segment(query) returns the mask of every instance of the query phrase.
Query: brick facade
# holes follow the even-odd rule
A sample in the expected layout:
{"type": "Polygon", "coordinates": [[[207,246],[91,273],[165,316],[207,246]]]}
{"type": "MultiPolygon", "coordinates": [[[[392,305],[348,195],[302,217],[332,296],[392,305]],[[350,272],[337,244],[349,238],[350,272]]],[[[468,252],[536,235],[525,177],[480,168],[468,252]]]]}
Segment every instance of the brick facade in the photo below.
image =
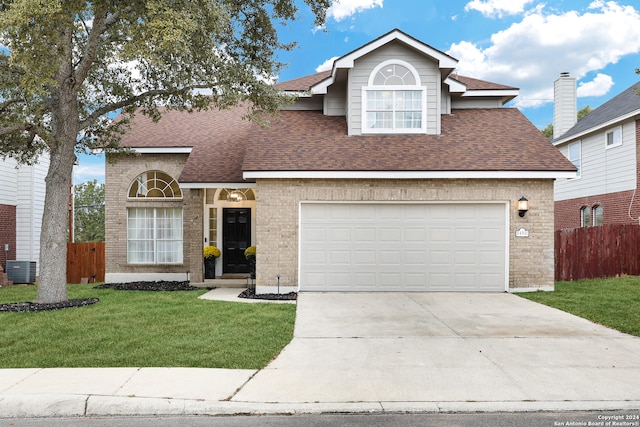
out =
{"type": "Polygon", "coordinates": [[[6,263],[7,259],[12,260],[16,259],[16,206],[10,205],[0,204],[0,265],[6,272],[6,263]],[[5,244],[9,244],[9,251],[5,253],[5,244]]]}
{"type": "MultiPolygon", "coordinates": [[[[256,208],[257,286],[276,286],[279,273],[281,287],[298,287],[298,225],[299,205],[301,201],[497,201],[509,203],[509,288],[513,290],[528,288],[552,289],[554,281],[553,238],[554,225],[553,180],[357,180],[259,179],[256,188],[256,208]],[[516,208],[516,201],[523,195],[529,199],[529,211],[524,218],[519,217],[516,208]],[[528,238],[515,237],[515,231],[523,227],[530,233],[528,238]]],[[[203,219],[204,212],[203,189],[183,189],[183,200],[176,201],[160,200],[153,201],[127,200],[128,189],[133,179],[141,173],[150,170],[160,170],[178,178],[188,156],[155,154],[121,159],[114,165],[107,165],[106,185],[106,260],[107,272],[130,273],[190,273],[191,282],[203,281],[202,266],[203,219]],[[127,265],[127,232],[126,227],[127,207],[159,207],[174,205],[183,207],[184,229],[184,263],[179,265],[127,265]]]]}
{"type": "Polygon", "coordinates": [[[177,180],[181,173],[188,156],[187,154],[146,154],[141,157],[123,157],[114,164],[107,164],[105,183],[105,229],[106,245],[105,252],[107,277],[112,273],[172,273],[186,276],[188,271],[191,282],[203,282],[203,258],[202,253],[203,231],[203,189],[183,189],[183,200],[127,200],[128,191],[133,179],[143,172],[154,170],[161,170],[177,180]],[[128,207],[181,207],[183,211],[183,264],[131,265],[127,263],[127,211],[128,207]]]}
{"type": "Polygon", "coordinates": [[[304,201],[501,201],[510,203],[509,228],[509,289],[537,288],[552,289],[554,282],[554,227],[553,180],[328,180],[260,179],[257,183],[257,221],[256,234],[257,256],[257,286],[273,286],[277,284],[276,274],[280,274],[280,286],[298,286],[298,228],[299,202],[304,201]],[[529,211],[524,218],[519,217],[516,208],[516,201],[523,195],[529,199],[529,211]],[[530,233],[528,238],[515,237],[515,231],[523,227],[530,233]]]}
{"type": "MultiPolygon", "coordinates": [[[[593,208],[595,206],[602,206],[603,210],[603,224],[638,224],[640,216],[640,196],[637,192],[640,187],[638,184],[640,181],[640,167],[636,166],[636,191],[626,191],[565,200],[556,202],[555,205],[555,229],[576,228],[581,227],[581,209],[586,206],[593,208]]],[[[640,125],[640,120],[636,120],[636,163],[640,165],[640,125]]]]}

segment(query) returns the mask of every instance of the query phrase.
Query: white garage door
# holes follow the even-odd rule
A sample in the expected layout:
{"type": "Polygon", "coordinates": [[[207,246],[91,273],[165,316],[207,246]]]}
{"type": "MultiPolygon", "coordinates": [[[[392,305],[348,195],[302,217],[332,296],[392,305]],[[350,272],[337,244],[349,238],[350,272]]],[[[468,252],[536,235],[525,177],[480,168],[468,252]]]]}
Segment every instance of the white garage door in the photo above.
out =
{"type": "Polygon", "coordinates": [[[331,203],[302,203],[301,208],[300,245],[300,291],[474,291],[499,292],[506,290],[506,204],[471,203],[437,204],[332,203],[331,203]]]}

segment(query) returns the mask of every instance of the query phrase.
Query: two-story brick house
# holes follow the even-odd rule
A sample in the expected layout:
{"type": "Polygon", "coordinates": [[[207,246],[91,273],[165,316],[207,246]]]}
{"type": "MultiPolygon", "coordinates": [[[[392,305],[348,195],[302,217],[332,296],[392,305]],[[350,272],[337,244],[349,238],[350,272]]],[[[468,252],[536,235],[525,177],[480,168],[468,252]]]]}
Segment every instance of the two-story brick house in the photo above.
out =
{"type": "Polygon", "coordinates": [[[454,74],[458,60],[398,30],[394,30],[335,60],[331,70],[278,84],[278,88],[297,96],[297,101],[279,112],[266,129],[242,119],[244,108],[192,113],[169,112],[157,123],[140,116],[122,142],[140,154],[106,167],[106,256],[107,282],[147,279],[184,279],[188,271],[192,281],[203,281],[202,245],[217,245],[223,253],[217,261],[218,274],[234,274],[248,271],[242,252],[249,244],[257,245],[257,285],[259,290],[280,284],[282,291],[500,291],[553,289],[553,180],[575,175],[575,167],[517,110],[502,106],[518,94],[518,89],[454,74]]]}
{"type": "Polygon", "coordinates": [[[576,122],[576,79],[565,72],[554,83],[555,100],[554,105],[554,145],[579,169],[576,178],[557,180],[555,186],[555,229],[583,227],[606,224],[638,224],[640,217],[640,197],[637,193],[639,188],[638,143],[640,136],[640,83],[636,83],[576,122]]]}

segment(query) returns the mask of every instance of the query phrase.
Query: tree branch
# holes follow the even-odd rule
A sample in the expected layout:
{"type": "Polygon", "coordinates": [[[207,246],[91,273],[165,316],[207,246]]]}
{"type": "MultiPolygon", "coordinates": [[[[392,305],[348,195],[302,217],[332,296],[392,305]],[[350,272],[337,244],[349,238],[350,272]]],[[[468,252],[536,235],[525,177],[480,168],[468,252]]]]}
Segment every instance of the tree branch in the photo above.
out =
{"type": "MultiPolygon", "coordinates": [[[[105,8],[100,8],[94,12],[94,18],[91,31],[89,33],[87,44],[83,55],[77,67],[75,74],[75,79],[79,87],[83,83],[95,61],[96,57],[96,53],[101,43],[101,37],[105,31],[119,21],[122,12],[117,11],[109,15],[105,8]]],[[[125,13],[133,9],[129,6],[124,9],[125,13]]]]}
{"type": "Polygon", "coordinates": [[[3,128],[0,128],[0,136],[3,136],[8,135],[12,133],[26,131],[30,130],[33,127],[29,124],[24,123],[22,124],[16,125],[3,128]]]}
{"type": "Polygon", "coordinates": [[[125,107],[138,103],[143,100],[157,96],[176,95],[195,89],[207,89],[211,87],[210,85],[191,85],[178,89],[150,90],[134,96],[129,97],[120,101],[105,105],[95,110],[88,116],[80,121],[79,126],[80,129],[84,129],[97,121],[101,116],[125,107]]]}
{"type": "Polygon", "coordinates": [[[4,112],[7,108],[8,107],[14,104],[16,104],[24,101],[23,99],[19,98],[14,98],[10,99],[7,99],[0,103],[0,112],[4,112]]]}

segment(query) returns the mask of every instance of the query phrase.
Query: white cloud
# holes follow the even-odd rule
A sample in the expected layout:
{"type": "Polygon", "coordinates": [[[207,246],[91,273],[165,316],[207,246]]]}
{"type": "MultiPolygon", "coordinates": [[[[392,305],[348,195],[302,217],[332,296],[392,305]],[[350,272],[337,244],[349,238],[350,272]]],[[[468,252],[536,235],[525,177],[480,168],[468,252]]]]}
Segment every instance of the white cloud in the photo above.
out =
{"type": "Polygon", "coordinates": [[[376,7],[383,8],[383,0],[334,0],[327,12],[327,17],[332,18],[336,21],[340,21],[362,11],[376,7]]]}
{"type": "Polygon", "coordinates": [[[501,17],[505,15],[515,15],[523,12],[527,4],[532,2],[534,0],[473,0],[465,5],[465,10],[475,10],[486,16],[493,17],[501,17]]]}
{"type": "Polygon", "coordinates": [[[79,165],[74,166],[73,171],[73,178],[74,184],[77,184],[94,180],[94,179],[98,181],[98,183],[104,183],[105,179],[105,174],[104,155],[83,155],[79,157],[79,165]]]}
{"type": "Polygon", "coordinates": [[[582,82],[578,85],[577,92],[578,97],[601,96],[607,94],[613,85],[614,83],[612,77],[606,74],[598,73],[592,81],[588,82],[582,82]]]}
{"type": "MultiPolygon", "coordinates": [[[[519,22],[513,24],[508,28],[492,35],[490,45],[484,48],[465,41],[452,45],[447,53],[460,60],[458,70],[461,74],[517,86],[521,89],[516,105],[520,107],[540,106],[553,100],[553,82],[561,72],[567,71],[579,79],[590,73],[601,70],[610,64],[614,64],[623,56],[640,52],[640,13],[631,6],[622,6],[615,2],[594,1],[586,12],[572,11],[554,14],[546,13],[544,8],[539,8],[529,13],[519,22]]],[[[601,92],[608,84],[604,75],[588,83],[582,93],[601,92]]]]}
{"type": "Polygon", "coordinates": [[[333,68],[333,64],[335,60],[339,58],[338,56],[331,57],[333,58],[328,59],[317,67],[316,66],[315,72],[320,72],[330,70],[333,68]]]}

